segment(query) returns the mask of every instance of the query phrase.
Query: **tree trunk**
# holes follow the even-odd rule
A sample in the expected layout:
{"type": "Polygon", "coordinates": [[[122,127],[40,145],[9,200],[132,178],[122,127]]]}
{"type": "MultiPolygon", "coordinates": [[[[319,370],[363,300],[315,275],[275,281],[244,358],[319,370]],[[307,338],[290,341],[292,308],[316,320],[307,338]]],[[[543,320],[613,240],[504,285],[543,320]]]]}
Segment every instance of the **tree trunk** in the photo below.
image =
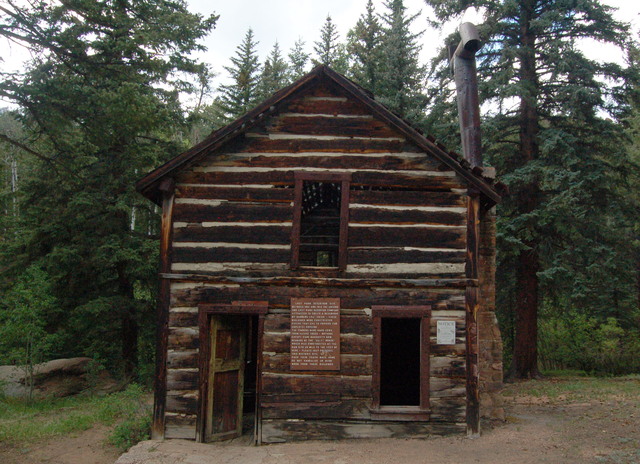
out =
{"type": "MultiPolygon", "coordinates": [[[[531,378],[539,376],[537,361],[538,273],[540,266],[536,238],[523,240],[528,249],[522,251],[518,258],[516,278],[516,294],[515,337],[512,364],[509,375],[510,378],[531,378]]],[[[539,125],[537,109],[538,91],[539,86],[536,67],[535,46],[536,37],[529,27],[534,13],[532,0],[528,0],[521,3],[523,11],[521,29],[520,67],[519,76],[520,82],[528,84],[520,100],[520,126],[519,139],[521,162],[523,166],[539,157],[538,137],[539,125]]],[[[527,214],[536,210],[539,204],[539,179],[533,178],[517,190],[516,197],[520,214],[527,214]]],[[[528,224],[523,234],[530,237],[536,234],[531,232],[535,224],[528,224]]]]}
{"type": "Polygon", "coordinates": [[[118,270],[119,290],[124,302],[120,309],[121,313],[121,343],[124,374],[126,378],[131,378],[135,375],[138,361],[138,338],[139,328],[135,312],[135,306],[133,286],[126,275],[124,264],[118,264],[118,270]]]}

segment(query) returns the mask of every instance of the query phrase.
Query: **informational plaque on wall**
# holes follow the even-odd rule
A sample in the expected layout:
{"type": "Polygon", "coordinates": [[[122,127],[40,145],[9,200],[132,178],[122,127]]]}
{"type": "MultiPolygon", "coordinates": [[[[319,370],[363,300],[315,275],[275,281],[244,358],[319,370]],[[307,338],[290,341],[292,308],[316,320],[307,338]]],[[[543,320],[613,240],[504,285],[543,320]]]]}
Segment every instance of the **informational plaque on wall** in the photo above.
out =
{"type": "Polygon", "coordinates": [[[291,298],[291,370],[340,370],[340,298],[291,298]]]}
{"type": "Polygon", "coordinates": [[[437,321],[437,345],[455,345],[456,343],[455,335],[456,335],[456,321],[441,321],[437,321]]]}

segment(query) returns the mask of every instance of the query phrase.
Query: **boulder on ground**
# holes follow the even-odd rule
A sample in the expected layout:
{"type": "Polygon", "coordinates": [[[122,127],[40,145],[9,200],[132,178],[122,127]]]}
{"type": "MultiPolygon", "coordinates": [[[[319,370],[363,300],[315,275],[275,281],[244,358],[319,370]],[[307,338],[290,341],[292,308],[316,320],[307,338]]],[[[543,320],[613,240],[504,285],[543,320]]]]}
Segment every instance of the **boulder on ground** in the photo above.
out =
{"type": "MultiPolygon", "coordinates": [[[[98,379],[91,379],[88,374],[91,358],[85,357],[58,359],[34,365],[34,383],[35,389],[34,394],[39,397],[46,396],[63,397],[79,393],[93,386],[91,380],[99,380],[101,384],[107,381],[113,382],[106,373],[101,373],[98,379]]],[[[29,395],[28,377],[25,369],[15,366],[0,366],[0,390],[4,395],[12,397],[25,397],[29,395]]]]}

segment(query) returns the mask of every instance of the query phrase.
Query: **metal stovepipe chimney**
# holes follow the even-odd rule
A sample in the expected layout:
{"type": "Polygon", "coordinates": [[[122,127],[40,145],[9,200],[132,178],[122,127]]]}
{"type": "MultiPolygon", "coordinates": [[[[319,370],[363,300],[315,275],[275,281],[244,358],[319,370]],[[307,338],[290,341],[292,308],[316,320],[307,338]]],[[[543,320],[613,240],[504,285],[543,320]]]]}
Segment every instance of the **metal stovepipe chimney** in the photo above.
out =
{"type": "Polygon", "coordinates": [[[482,166],[482,157],[480,127],[479,101],[475,55],[482,46],[476,26],[467,22],[460,26],[461,41],[452,53],[450,58],[454,73],[456,87],[463,156],[473,166],[482,166]]]}

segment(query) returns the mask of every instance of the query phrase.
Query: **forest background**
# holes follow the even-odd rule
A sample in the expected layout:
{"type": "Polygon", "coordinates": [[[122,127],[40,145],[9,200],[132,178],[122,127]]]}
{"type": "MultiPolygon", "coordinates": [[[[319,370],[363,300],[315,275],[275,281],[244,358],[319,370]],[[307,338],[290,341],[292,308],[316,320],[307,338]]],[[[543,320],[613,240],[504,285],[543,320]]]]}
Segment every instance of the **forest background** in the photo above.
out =
{"type": "MultiPolygon", "coordinates": [[[[458,42],[455,32],[438,46],[439,54],[429,63],[421,62],[422,33],[415,33],[418,14],[407,9],[401,0],[363,3],[361,17],[343,37],[329,15],[321,30],[298,40],[289,51],[274,44],[267,56],[259,57],[253,30],[248,30],[219,78],[199,58],[204,38],[226,18],[191,13],[183,0],[66,0],[61,2],[3,0],[0,4],[0,35],[29,56],[23,69],[0,72],[0,97],[8,105],[0,114],[0,293],[0,363],[26,365],[60,357],[87,356],[116,374],[148,384],[152,378],[158,262],[159,209],[135,192],[135,182],[146,173],[204,138],[320,63],[329,65],[372,92],[380,102],[454,151],[461,145],[446,45],[458,42]]],[[[505,343],[506,370],[511,377],[536,377],[541,370],[570,369],[613,375],[640,371],[640,147],[639,42],[626,23],[615,20],[612,9],[594,0],[424,0],[430,12],[428,26],[434,28],[459,21],[467,7],[477,7],[483,23],[478,26],[485,44],[478,57],[485,163],[494,167],[511,192],[497,208],[498,236],[497,310],[505,343]],[[624,64],[589,57],[580,46],[586,40],[616,48],[625,58],[624,64]]]]}

